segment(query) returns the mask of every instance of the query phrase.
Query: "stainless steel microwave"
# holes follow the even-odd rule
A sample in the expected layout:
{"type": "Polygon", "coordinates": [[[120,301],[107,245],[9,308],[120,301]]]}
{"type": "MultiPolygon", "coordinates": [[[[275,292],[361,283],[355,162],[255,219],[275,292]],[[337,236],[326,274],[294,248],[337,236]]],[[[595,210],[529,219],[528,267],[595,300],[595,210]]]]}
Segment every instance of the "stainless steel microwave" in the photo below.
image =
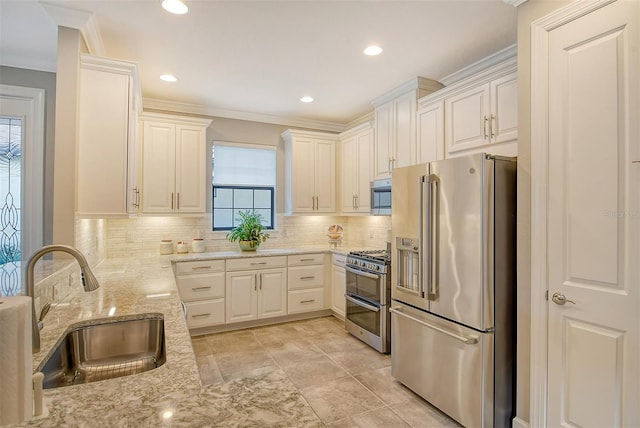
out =
{"type": "Polygon", "coordinates": [[[371,181],[371,215],[391,215],[391,196],[392,180],[390,179],[382,179],[371,181]]]}

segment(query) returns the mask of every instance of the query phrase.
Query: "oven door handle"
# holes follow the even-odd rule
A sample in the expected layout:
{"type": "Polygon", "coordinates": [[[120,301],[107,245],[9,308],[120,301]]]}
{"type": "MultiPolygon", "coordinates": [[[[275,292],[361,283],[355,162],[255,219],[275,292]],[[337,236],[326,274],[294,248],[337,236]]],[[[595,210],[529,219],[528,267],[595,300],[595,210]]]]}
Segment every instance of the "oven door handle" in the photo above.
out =
{"type": "Polygon", "coordinates": [[[347,271],[357,275],[360,275],[369,278],[377,280],[380,278],[379,275],[373,274],[358,270],[352,268],[348,266],[344,267],[347,271]]]}
{"type": "Polygon", "coordinates": [[[372,305],[370,305],[345,294],[344,297],[351,302],[366,309],[376,312],[380,312],[380,308],[372,305]]]}

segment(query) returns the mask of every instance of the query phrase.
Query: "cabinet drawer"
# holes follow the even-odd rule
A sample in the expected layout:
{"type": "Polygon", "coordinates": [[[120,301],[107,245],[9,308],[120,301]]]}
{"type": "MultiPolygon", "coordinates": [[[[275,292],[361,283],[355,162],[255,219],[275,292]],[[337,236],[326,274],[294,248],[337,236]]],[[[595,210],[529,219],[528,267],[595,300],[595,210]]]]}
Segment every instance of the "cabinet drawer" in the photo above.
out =
{"type": "Polygon", "coordinates": [[[315,288],[317,289],[300,290],[288,291],[288,313],[295,313],[319,310],[324,308],[324,295],[325,291],[324,288],[315,288]]]}
{"type": "Polygon", "coordinates": [[[225,304],[224,299],[217,299],[215,300],[211,300],[185,303],[187,311],[186,319],[188,328],[194,328],[205,327],[213,325],[221,324],[225,322],[225,304]]]}
{"type": "Polygon", "coordinates": [[[211,272],[224,272],[225,268],[225,260],[202,260],[204,261],[199,261],[177,262],[175,265],[175,275],[182,275],[201,274],[211,272]]]}
{"type": "Polygon", "coordinates": [[[286,267],[287,261],[287,256],[277,256],[275,257],[251,257],[231,259],[226,259],[226,267],[227,271],[245,270],[249,270],[269,268],[286,267]]]}
{"type": "Polygon", "coordinates": [[[311,288],[324,287],[324,265],[314,265],[310,266],[296,266],[288,268],[288,284],[290,290],[297,289],[307,289],[311,288]]]}
{"type": "Polygon", "coordinates": [[[332,262],[335,266],[336,265],[344,267],[346,262],[346,257],[348,256],[341,254],[333,254],[332,257],[332,262]]]}
{"type": "Polygon", "coordinates": [[[288,262],[289,266],[311,265],[324,264],[324,260],[325,256],[324,253],[315,253],[311,254],[292,255],[288,256],[288,262]]]}
{"type": "Polygon", "coordinates": [[[202,274],[185,276],[176,278],[179,293],[181,300],[185,301],[211,299],[216,298],[223,298],[225,295],[225,272],[218,272],[211,274],[202,274]]]}

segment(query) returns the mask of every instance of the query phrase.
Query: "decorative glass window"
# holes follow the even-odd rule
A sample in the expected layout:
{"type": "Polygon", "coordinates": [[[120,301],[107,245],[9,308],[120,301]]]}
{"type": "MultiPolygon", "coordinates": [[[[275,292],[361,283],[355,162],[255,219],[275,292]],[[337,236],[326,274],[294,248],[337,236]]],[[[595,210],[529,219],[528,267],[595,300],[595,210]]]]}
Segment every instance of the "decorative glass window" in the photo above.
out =
{"type": "Polygon", "coordinates": [[[245,146],[214,143],[212,157],[212,173],[213,193],[212,214],[213,230],[230,230],[241,221],[237,211],[254,210],[262,215],[264,227],[268,229],[274,229],[276,168],[276,152],[274,148],[259,148],[255,146],[245,146]]]}
{"type": "Polygon", "coordinates": [[[21,286],[20,263],[21,257],[21,207],[22,133],[22,119],[11,117],[0,117],[0,295],[9,296],[21,294],[21,286]]]}

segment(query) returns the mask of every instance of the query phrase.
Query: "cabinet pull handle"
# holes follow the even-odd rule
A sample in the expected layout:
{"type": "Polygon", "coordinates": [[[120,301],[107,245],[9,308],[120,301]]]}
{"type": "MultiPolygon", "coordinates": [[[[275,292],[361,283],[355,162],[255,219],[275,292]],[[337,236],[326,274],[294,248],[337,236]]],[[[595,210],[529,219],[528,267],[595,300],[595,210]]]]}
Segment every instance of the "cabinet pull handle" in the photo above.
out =
{"type": "Polygon", "coordinates": [[[496,116],[495,114],[491,114],[490,131],[490,135],[492,139],[495,138],[495,130],[496,120],[496,116]]]}
{"type": "Polygon", "coordinates": [[[211,289],[211,286],[202,286],[200,287],[194,287],[193,286],[192,291],[201,291],[211,289]]]}
{"type": "Polygon", "coordinates": [[[312,196],[312,211],[315,211],[315,196],[312,196]]]}
{"type": "Polygon", "coordinates": [[[359,207],[359,195],[356,194],[355,197],[355,209],[358,209],[359,207]]]}
{"type": "Polygon", "coordinates": [[[259,277],[259,289],[262,290],[262,274],[259,274],[258,279],[259,277]]]}
{"type": "Polygon", "coordinates": [[[265,265],[268,263],[266,262],[251,262],[250,264],[251,266],[258,265],[265,265]]]}
{"type": "Polygon", "coordinates": [[[311,299],[309,300],[303,300],[299,302],[302,304],[315,302],[315,299],[311,299]]]}
{"type": "Polygon", "coordinates": [[[192,267],[192,270],[207,269],[211,269],[211,266],[209,265],[205,266],[202,266],[192,267]]]}
{"type": "Polygon", "coordinates": [[[257,291],[257,276],[259,275],[255,274],[254,279],[254,291],[257,291]]]}
{"type": "Polygon", "coordinates": [[[483,126],[483,140],[486,140],[488,135],[487,132],[488,118],[485,114],[483,121],[484,119],[483,126]]]}
{"type": "Polygon", "coordinates": [[[314,258],[303,258],[305,259],[300,259],[301,262],[314,261],[314,258]]]}
{"type": "Polygon", "coordinates": [[[300,277],[300,280],[308,280],[313,279],[316,277],[314,276],[303,276],[305,277],[300,277]]]}
{"type": "Polygon", "coordinates": [[[352,208],[354,209],[356,208],[355,195],[356,194],[352,195],[352,208]]]}
{"type": "Polygon", "coordinates": [[[137,208],[139,207],[139,193],[140,193],[138,188],[137,186],[132,189],[134,191],[135,197],[135,201],[132,205],[137,208]]]}
{"type": "Polygon", "coordinates": [[[177,196],[177,210],[180,210],[180,194],[178,191],[177,196]]]}
{"type": "Polygon", "coordinates": [[[172,191],[171,196],[171,210],[175,209],[174,208],[174,194],[172,191]]]}
{"type": "Polygon", "coordinates": [[[198,314],[190,316],[193,318],[206,317],[212,316],[211,315],[211,313],[207,313],[203,314],[198,314]]]}

